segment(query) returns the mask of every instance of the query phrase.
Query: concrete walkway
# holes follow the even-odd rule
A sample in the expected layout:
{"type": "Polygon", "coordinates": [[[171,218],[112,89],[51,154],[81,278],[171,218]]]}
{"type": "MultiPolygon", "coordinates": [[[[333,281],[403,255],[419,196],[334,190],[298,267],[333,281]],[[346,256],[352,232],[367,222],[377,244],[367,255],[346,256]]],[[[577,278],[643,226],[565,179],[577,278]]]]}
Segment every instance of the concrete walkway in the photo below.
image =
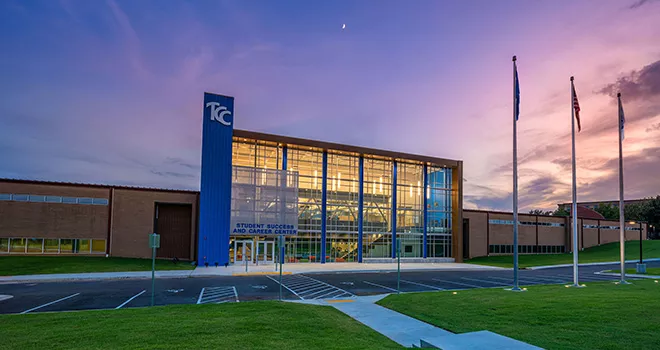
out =
{"type": "MultiPolygon", "coordinates": [[[[155,271],[156,278],[180,278],[195,277],[228,276],[273,275],[279,274],[274,263],[265,265],[249,265],[246,273],[245,266],[232,265],[227,267],[198,267],[192,270],[155,271]]],[[[327,264],[313,263],[300,263],[283,265],[283,274],[289,274],[338,273],[383,272],[397,271],[397,264],[385,263],[371,263],[367,264],[353,263],[331,263],[327,264]]],[[[115,279],[132,279],[151,278],[151,271],[135,271],[133,272],[109,272],[87,273],[57,274],[0,276],[0,282],[54,281],[65,280],[92,280],[115,279]]],[[[420,271],[489,270],[499,270],[503,268],[470,264],[448,263],[407,263],[401,265],[401,271],[420,271]]]]}
{"type": "MultiPolygon", "coordinates": [[[[326,264],[316,263],[283,264],[283,273],[290,274],[307,273],[356,273],[391,272],[397,270],[397,263],[328,263],[326,264]]],[[[192,277],[197,276],[230,275],[251,275],[280,274],[277,269],[280,265],[270,264],[265,265],[249,265],[246,272],[246,265],[232,265],[228,267],[197,267],[191,275],[192,277]]],[[[401,271],[426,271],[430,270],[441,271],[470,270],[507,270],[503,268],[490,266],[470,264],[456,263],[401,263],[401,271]]]]}
{"type": "Polygon", "coordinates": [[[455,334],[416,319],[375,304],[379,300],[388,295],[376,295],[340,300],[319,300],[291,301],[301,303],[321,305],[330,305],[403,346],[408,347],[415,347],[438,348],[446,350],[459,349],[507,349],[516,350],[541,349],[520,341],[487,331],[474,332],[459,334],[455,334]]]}

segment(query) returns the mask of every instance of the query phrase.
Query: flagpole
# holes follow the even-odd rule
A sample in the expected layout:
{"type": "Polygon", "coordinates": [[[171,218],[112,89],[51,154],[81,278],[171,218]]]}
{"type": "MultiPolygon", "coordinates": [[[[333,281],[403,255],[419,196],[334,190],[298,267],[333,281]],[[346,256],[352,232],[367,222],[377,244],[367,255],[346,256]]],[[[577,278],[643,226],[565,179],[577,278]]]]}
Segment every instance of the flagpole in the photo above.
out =
{"type": "Polygon", "coordinates": [[[577,230],[578,232],[577,217],[577,204],[576,200],[577,196],[576,183],[576,162],[575,139],[575,114],[574,99],[575,101],[574,77],[570,76],[571,86],[571,113],[572,141],[572,207],[573,249],[573,287],[579,287],[578,270],[578,237],[577,230]]]}
{"type": "Polygon", "coordinates": [[[619,221],[620,225],[620,270],[621,268],[620,277],[620,284],[628,284],[625,279],[625,228],[624,205],[624,193],[623,170],[623,164],[622,147],[623,135],[622,112],[621,93],[617,93],[618,103],[618,115],[619,137],[619,190],[620,194],[619,205],[619,211],[620,217],[619,221]]]}
{"type": "Polygon", "coordinates": [[[518,276],[519,272],[518,245],[518,185],[517,162],[517,115],[518,111],[517,90],[517,84],[516,77],[517,69],[516,62],[517,58],[514,55],[512,59],[513,63],[513,102],[514,106],[513,111],[513,258],[514,262],[513,271],[513,291],[520,291],[518,276]]]}

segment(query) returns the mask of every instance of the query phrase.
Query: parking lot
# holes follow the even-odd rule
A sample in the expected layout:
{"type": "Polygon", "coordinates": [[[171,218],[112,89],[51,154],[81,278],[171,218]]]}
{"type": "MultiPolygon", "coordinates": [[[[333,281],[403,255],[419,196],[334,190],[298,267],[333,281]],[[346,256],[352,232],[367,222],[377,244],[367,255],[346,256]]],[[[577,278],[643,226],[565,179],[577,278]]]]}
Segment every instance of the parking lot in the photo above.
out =
{"type": "MultiPolygon", "coordinates": [[[[367,273],[337,273],[284,275],[282,280],[283,299],[344,299],[358,296],[402,292],[422,292],[456,290],[476,288],[510,288],[512,281],[512,270],[483,270],[479,271],[434,271],[402,272],[397,287],[397,272],[367,273]]],[[[0,313],[31,313],[99,309],[115,309],[150,306],[151,300],[151,279],[126,279],[122,280],[82,281],[0,284],[0,295],[11,296],[3,300],[0,296],[0,313]]],[[[279,276],[257,275],[253,276],[234,276],[157,279],[155,283],[154,305],[182,304],[203,304],[278,299],[280,289],[279,276]]],[[[527,286],[542,284],[572,284],[572,268],[554,268],[543,270],[520,270],[520,285],[527,286]]],[[[586,283],[619,280],[614,276],[597,275],[593,272],[616,267],[608,266],[580,267],[580,283],[586,283]]]]}

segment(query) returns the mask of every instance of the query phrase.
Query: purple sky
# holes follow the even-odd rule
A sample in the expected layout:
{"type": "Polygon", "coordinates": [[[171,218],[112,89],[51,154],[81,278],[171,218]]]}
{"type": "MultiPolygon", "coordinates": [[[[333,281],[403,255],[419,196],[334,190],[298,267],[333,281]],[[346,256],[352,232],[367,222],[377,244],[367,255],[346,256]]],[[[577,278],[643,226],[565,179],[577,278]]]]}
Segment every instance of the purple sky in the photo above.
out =
{"type": "Polygon", "coordinates": [[[553,209],[558,202],[570,201],[570,75],[574,75],[582,112],[582,132],[577,136],[578,200],[618,199],[616,91],[622,91],[627,120],[624,150],[627,199],[660,194],[660,0],[445,1],[180,1],[4,0],[0,4],[0,177],[199,189],[202,101],[204,91],[236,96],[235,128],[465,160],[465,207],[511,210],[511,173],[512,55],[517,54],[522,97],[519,130],[520,209],[553,209]]]}

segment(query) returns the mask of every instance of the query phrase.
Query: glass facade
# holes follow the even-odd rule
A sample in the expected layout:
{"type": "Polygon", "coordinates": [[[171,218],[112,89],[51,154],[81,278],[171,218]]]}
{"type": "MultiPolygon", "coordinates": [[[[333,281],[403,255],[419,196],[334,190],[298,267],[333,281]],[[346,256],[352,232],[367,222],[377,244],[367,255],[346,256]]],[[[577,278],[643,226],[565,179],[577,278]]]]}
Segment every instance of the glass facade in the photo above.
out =
{"type": "MultiPolygon", "coordinates": [[[[318,148],[294,145],[287,146],[235,137],[233,143],[233,165],[275,169],[284,169],[298,173],[298,234],[285,237],[285,262],[357,262],[361,259],[392,258],[394,241],[399,240],[402,258],[451,257],[452,231],[452,169],[405,159],[396,159],[330,150],[325,151],[318,148]],[[396,239],[393,239],[393,212],[396,219],[396,239]],[[324,182],[324,157],[327,176],[324,182]],[[396,198],[392,195],[396,187],[396,198]]],[[[232,236],[230,240],[275,240],[274,236],[232,236]]],[[[233,245],[230,243],[230,259],[234,258],[233,245]]]]}

